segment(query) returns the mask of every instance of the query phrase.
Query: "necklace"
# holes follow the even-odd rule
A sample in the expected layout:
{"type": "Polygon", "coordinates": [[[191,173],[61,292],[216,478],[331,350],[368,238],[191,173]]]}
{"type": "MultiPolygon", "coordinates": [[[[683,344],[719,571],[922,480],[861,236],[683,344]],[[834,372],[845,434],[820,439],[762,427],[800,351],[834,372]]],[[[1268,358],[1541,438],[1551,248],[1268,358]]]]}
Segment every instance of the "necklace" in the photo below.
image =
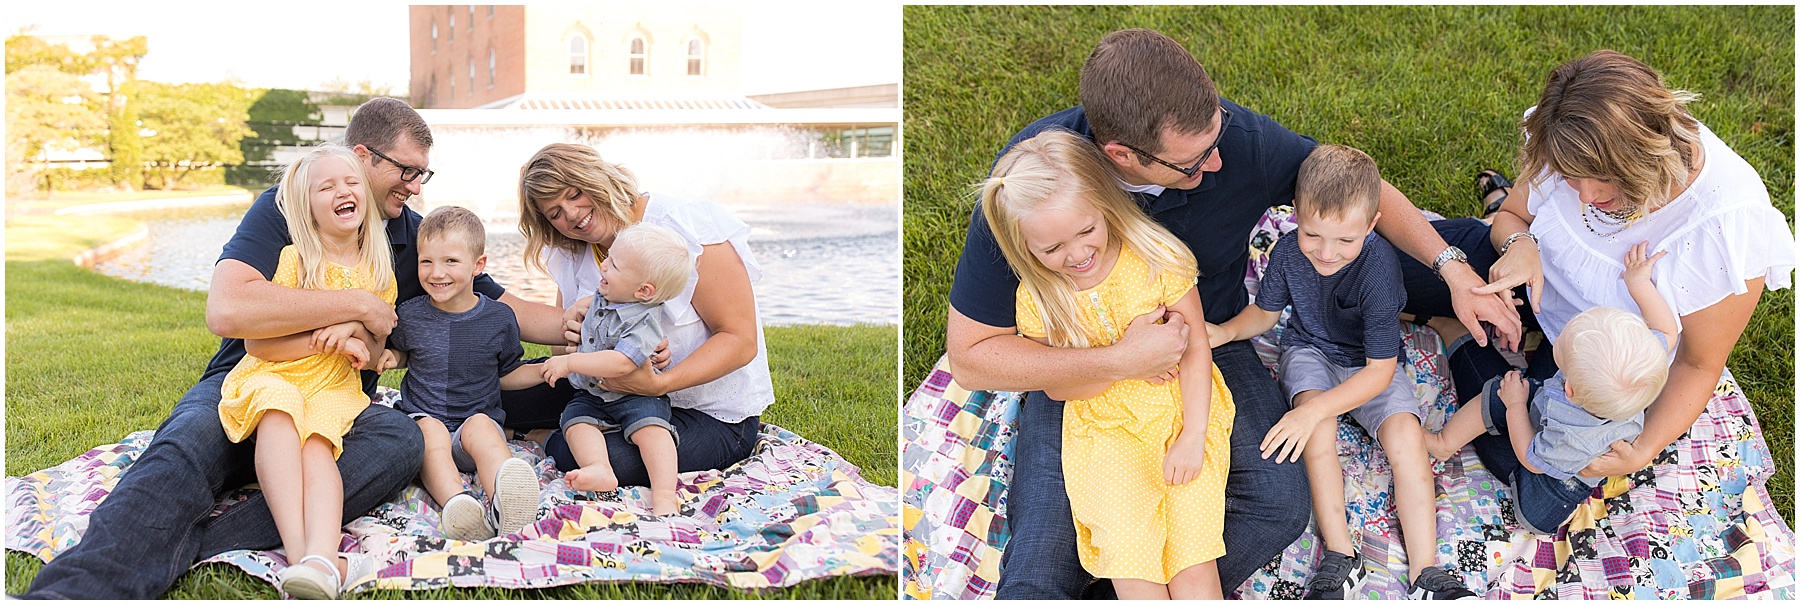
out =
{"type": "Polygon", "coordinates": [[[1593,234],[1599,237],[1612,237],[1628,228],[1638,220],[1641,216],[1636,205],[1630,208],[1617,211],[1608,211],[1594,208],[1589,204],[1584,203],[1582,209],[1581,216],[1584,226],[1593,234]],[[1593,226],[1596,222],[1602,225],[1602,229],[1616,226],[1616,228],[1603,234],[1593,226]],[[1590,221],[1589,208],[1593,209],[1593,217],[1590,221]]]}

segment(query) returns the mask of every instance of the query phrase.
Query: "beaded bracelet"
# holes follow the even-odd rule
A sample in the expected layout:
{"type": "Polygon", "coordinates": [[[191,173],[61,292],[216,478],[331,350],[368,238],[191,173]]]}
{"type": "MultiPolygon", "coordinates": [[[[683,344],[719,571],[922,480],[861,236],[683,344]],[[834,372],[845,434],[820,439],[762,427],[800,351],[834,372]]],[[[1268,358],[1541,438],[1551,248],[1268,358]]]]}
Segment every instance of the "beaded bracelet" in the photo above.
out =
{"type": "Polygon", "coordinates": [[[1528,231],[1521,231],[1510,235],[1504,241],[1499,250],[1500,256],[1504,256],[1513,244],[1520,238],[1526,238],[1531,240],[1535,245],[1539,245],[1539,240],[1536,235],[1528,231]]]}

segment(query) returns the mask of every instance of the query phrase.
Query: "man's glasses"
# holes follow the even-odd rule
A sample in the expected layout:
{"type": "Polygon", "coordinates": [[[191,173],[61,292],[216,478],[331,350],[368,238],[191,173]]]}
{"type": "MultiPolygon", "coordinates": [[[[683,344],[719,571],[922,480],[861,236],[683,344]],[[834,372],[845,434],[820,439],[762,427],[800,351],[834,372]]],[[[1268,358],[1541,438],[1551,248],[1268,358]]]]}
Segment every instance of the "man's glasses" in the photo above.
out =
{"type": "Polygon", "coordinates": [[[387,161],[400,169],[400,178],[402,182],[411,182],[418,178],[420,186],[428,183],[434,175],[434,171],[415,167],[399,162],[371,147],[364,147],[379,158],[387,161]]]}
{"type": "Polygon", "coordinates": [[[1154,155],[1130,145],[1122,143],[1125,147],[1146,158],[1180,173],[1186,177],[1190,178],[1200,171],[1201,165],[1207,162],[1211,155],[1215,152],[1223,138],[1223,134],[1230,121],[1231,113],[1221,105],[1220,109],[1222,116],[1220,126],[1214,142],[1191,167],[1185,168],[1162,159],[1154,155]]]}

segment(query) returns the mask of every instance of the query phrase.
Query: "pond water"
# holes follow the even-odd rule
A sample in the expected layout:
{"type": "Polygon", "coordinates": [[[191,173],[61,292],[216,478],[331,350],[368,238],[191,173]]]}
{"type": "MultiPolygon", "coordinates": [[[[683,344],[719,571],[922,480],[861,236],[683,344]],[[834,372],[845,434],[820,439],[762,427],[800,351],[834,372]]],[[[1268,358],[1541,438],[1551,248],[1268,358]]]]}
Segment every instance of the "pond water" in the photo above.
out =
{"type": "MultiPolygon", "coordinates": [[[[750,246],[765,275],[754,286],[760,317],[765,325],[828,324],[898,324],[900,295],[899,214],[897,205],[803,202],[729,205],[729,209],[751,226],[750,246]]],[[[223,245],[234,232],[245,207],[144,212],[131,215],[148,224],[148,239],[96,264],[94,270],[107,275],[195,290],[205,290],[223,245]]],[[[524,242],[512,223],[488,225],[488,271],[493,278],[524,299],[555,303],[556,289],[548,277],[526,270],[522,261],[524,242]]]]}

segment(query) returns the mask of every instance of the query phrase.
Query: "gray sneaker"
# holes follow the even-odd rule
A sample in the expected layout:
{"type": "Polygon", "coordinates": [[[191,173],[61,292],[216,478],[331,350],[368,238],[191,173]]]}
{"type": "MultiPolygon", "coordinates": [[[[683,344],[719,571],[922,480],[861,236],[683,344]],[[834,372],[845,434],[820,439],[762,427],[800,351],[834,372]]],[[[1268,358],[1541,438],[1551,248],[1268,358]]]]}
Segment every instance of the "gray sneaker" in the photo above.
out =
{"type": "Polygon", "coordinates": [[[490,495],[490,504],[496,512],[497,533],[503,535],[515,533],[536,520],[540,502],[541,486],[534,468],[526,461],[516,458],[509,458],[503,462],[496,475],[494,493],[490,495]]]}
{"type": "Polygon", "coordinates": [[[1480,598],[1475,594],[1466,588],[1461,581],[1440,567],[1432,566],[1422,571],[1413,583],[1408,596],[1414,600],[1471,600],[1480,598]]]}
{"type": "Polygon", "coordinates": [[[441,523],[440,528],[448,538],[464,541],[480,541],[495,537],[495,529],[487,522],[486,507],[470,493],[465,491],[454,496],[444,504],[441,514],[441,523]]]}
{"type": "Polygon", "coordinates": [[[1347,555],[1327,550],[1321,558],[1313,574],[1306,583],[1302,599],[1311,600],[1342,600],[1361,597],[1360,591],[1368,579],[1368,574],[1359,555],[1347,555]]]}

